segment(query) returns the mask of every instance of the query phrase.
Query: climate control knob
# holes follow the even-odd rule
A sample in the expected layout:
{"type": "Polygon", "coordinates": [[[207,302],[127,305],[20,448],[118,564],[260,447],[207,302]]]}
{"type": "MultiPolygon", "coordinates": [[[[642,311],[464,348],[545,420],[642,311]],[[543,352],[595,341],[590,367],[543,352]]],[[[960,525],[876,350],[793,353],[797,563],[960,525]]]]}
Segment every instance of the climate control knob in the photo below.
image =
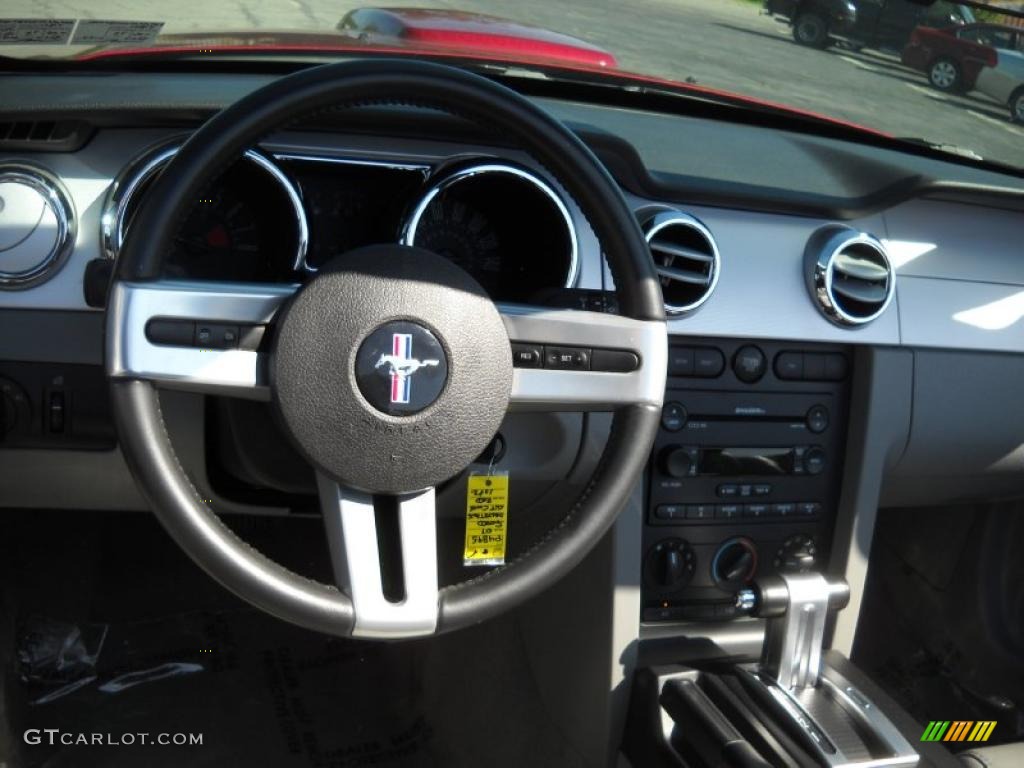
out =
{"type": "Polygon", "coordinates": [[[661,540],[648,552],[645,563],[645,579],[648,585],[659,591],[670,592],[680,589],[688,584],[693,575],[696,565],[696,556],[687,542],[677,538],[661,540]]]}
{"type": "Polygon", "coordinates": [[[777,570],[788,572],[805,572],[811,570],[816,562],[816,546],[814,538],[806,534],[796,534],[785,541],[776,554],[773,564],[777,570]]]}
{"type": "Polygon", "coordinates": [[[711,568],[711,575],[716,584],[723,589],[732,590],[750,581],[756,573],[758,560],[756,548],[751,540],[744,537],[735,537],[724,541],[717,551],[712,561],[711,568]]]}

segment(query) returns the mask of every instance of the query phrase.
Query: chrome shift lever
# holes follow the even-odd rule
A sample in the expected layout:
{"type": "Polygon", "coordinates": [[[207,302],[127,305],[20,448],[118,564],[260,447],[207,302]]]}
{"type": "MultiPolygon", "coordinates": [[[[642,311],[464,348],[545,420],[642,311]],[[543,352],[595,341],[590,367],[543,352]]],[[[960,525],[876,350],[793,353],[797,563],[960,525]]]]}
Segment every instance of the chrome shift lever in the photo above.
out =
{"type": "Polygon", "coordinates": [[[760,667],[761,672],[775,681],[781,689],[792,691],[815,687],[818,683],[821,667],[821,655],[828,611],[844,608],[849,600],[849,586],[845,581],[829,582],[819,573],[780,574],[782,575],[757,580],[752,589],[744,589],[737,595],[736,607],[768,620],[760,667]]]}

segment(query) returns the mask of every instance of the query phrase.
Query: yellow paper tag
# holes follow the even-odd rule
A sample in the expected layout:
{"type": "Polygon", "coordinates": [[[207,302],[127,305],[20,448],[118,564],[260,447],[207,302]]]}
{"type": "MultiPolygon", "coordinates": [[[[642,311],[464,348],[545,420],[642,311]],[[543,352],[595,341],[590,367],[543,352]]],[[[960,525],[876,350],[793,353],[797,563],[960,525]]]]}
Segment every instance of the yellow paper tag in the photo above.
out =
{"type": "Polygon", "coordinates": [[[500,474],[470,475],[467,484],[466,530],[464,556],[464,565],[503,565],[505,560],[507,536],[507,519],[509,484],[509,477],[507,473],[500,474]]]}

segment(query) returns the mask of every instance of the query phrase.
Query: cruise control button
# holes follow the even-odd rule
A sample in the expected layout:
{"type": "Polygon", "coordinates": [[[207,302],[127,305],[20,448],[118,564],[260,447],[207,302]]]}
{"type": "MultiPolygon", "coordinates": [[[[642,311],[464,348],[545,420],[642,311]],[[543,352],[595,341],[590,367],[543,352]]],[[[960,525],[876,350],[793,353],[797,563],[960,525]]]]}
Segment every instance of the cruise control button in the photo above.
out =
{"type": "Polygon", "coordinates": [[[195,324],[195,333],[194,344],[198,347],[210,349],[228,349],[237,347],[239,336],[239,327],[235,325],[200,323],[195,324]]]}
{"type": "Polygon", "coordinates": [[[189,347],[193,345],[195,333],[195,325],[194,321],[171,319],[153,319],[148,322],[145,329],[147,339],[156,344],[189,347]]]}
{"type": "Polygon", "coordinates": [[[595,371],[610,372],[628,372],[636,370],[639,365],[639,356],[631,351],[596,349],[592,352],[591,363],[591,369],[595,371]]]}
{"type": "Polygon", "coordinates": [[[520,368],[540,368],[543,363],[543,348],[541,345],[518,343],[513,343],[512,348],[513,366],[520,368]]]}
{"type": "Polygon", "coordinates": [[[686,409],[681,403],[675,402],[668,402],[663,406],[661,420],[662,427],[667,431],[674,432],[678,431],[684,427],[688,419],[688,415],[686,409]]]}
{"type": "Polygon", "coordinates": [[[694,375],[699,377],[710,378],[716,377],[720,375],[724,369],[725,364],[723,355],[720,350],[711,348],[697,348],[694,353],[694,375]]]}
{"type": "Polygon", "coordinates": [[[545,367],[551,369],[574,370],[590,370],[591,350],[583,348],[545,346],[545,367]]]}

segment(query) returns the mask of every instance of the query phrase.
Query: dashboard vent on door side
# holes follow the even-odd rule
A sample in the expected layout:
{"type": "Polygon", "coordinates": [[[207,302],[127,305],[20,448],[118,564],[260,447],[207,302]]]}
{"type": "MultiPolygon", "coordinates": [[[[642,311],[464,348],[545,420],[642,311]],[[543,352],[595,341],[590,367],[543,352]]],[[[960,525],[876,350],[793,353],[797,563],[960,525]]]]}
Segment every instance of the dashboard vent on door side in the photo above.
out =
{"type": "Polygon", "coordinates": [[[661,284],[666,312],[672,316],[695,310],[710,297],[718,280],[720,269],[720,257],[715,241],[709,230],[695,218],[677,211],[662,211],[655,214],[645,222],[643,229],[661,284]]]}
{"type": "Polygon", "coordinates": [[[91,136],[92,128],[85,122],[76,120],[56,121],[15,120],[13,121],[0,121],[0,149],[7,150],[51,151],[58,152],[74,151],[82,147],[91,136]]]}
{"type": "Polygon", "coordinates": [[[810,239],[805,254],[805,269],[809,289],[818,306],[828,319],[840,325],[857,326],[871,322],[883,313],[894,295],[895,287],[895,272],[884,246],[877,238],[843,225],[828,225],[815,232],[810,239]]]}

